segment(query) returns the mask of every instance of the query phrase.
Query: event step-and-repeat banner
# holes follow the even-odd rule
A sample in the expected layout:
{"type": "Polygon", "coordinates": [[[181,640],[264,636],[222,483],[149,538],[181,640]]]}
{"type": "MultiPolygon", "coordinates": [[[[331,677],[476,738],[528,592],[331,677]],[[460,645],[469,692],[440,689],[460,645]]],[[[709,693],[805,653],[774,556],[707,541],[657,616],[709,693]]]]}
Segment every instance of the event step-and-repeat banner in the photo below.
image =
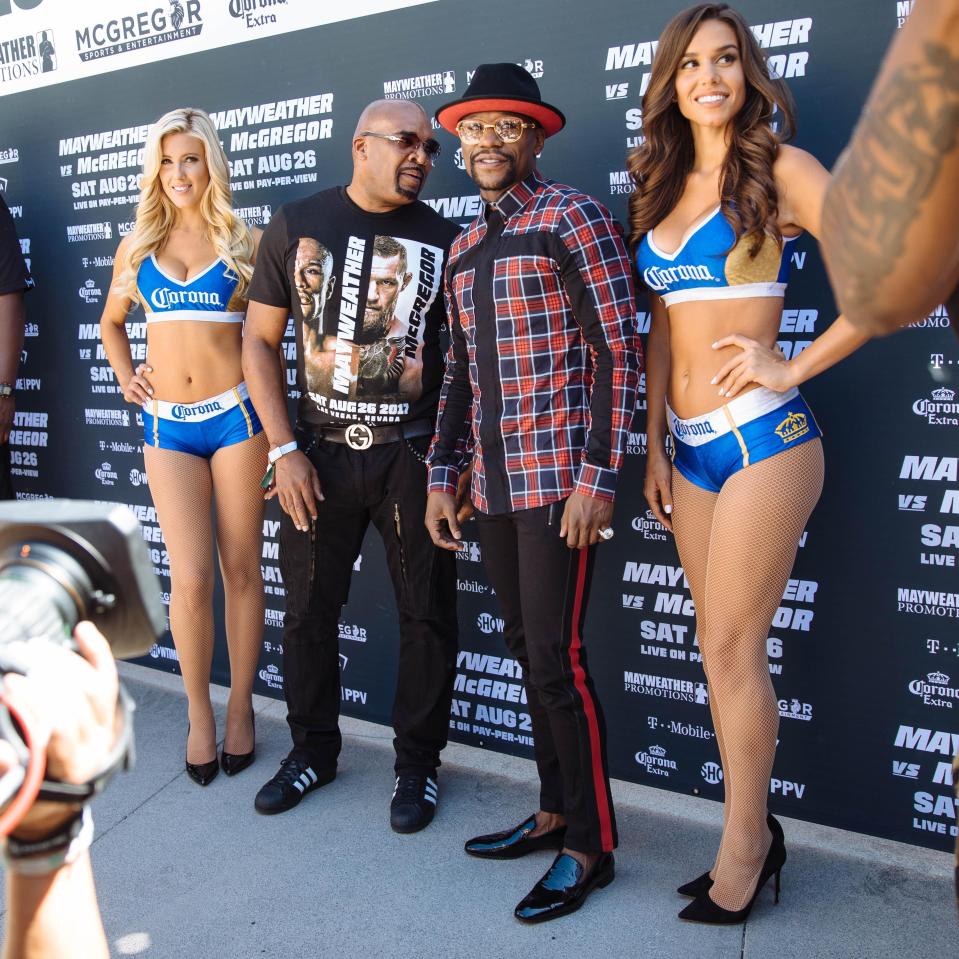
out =
{"type": "MultiPolygon", "coordinates": [[[[123,502],[136,511],[164,590],[169,588],[167,555],[144,476],[140,411],[123,401],[99,340],[98,323],[118,241],[132,229],[144,141],[151,121],[175,106],[200,106],[212,114],[230,159],[235,206],[249,223],[264,226],[282,203],[350,179],[350,135],[365,103],[383,97],[412,97],[429,112],[463,93],[477,63],[509,60],[524,65],[570,122],[544,149],[540,170],[599,197],[624,222],[629,186],[624,157],[643,137],[641,104],[659,34],[682,0],[640,4],[627,0],[484,0],[368,0],[347,5],[301,0],[0,0],[0,182],[35,277],[18,388],[11,457],[20,498],[66,496],[123,502]]],[[[826,487],[806,532],[766,645],[781,714],[780,746],[770,790],[771,809],[786,815],[947,850],[957,830],[949,760],[959,748],[959,448],[959,350],[941,308],[911,329],[868,346],[803,388],[825,433],[826,487]]],[[[723,774],[711,722],[690,594],[670,535],[652,519],[641,492],[646,446],[644,397],[640,395],[619,489],[613,541],[600,547],[585,641],[607,716],[611,771],[616,777],[715,799],[721,797],[723,774]]],[[[799,105],[799,144],[831,166],[847,140],[886,47],[911,10],[907,0],[744,0],[740,5],[774,70],[786,78],[799,105]]],[[[525,756],[533,755],[522,673],[503,645],[501,616],[471,524],[459,565],[461,647],[449,732],[455,740],[525,756]]],[[[395,679],[397,620],[381,545],[374,534],[365,541],[341,624],[341,682],[344,713],[387,723],[395,679]]],[[[779,346],[792,357],[825,329],[836,313],[815,240],[807,235],[796,242],[779,346]]],[[[262,561],[267,607],[258,691],[281,697],[284,587],[278,567],[278,511],[272,503],[264,525],[262,561]]],[[[423,195],[442,214],[463,225],[481,205],[454,139],[440,131],[444,149],[423,195]]],[[[134,313],[128,325],[135,360],[146,358],[144,316],[134,313]]],[[[169,635],[144,661],[163,669],[178,669],[169,635]]],[[[225,649],[219,647],[214,668],[218,681],[229,679],[225,649]]],[[[648,330],[648,305],[639,302],[638,325],[648,330]]],[[[285,348],[293,360],[292,327],[285,348]]]]}

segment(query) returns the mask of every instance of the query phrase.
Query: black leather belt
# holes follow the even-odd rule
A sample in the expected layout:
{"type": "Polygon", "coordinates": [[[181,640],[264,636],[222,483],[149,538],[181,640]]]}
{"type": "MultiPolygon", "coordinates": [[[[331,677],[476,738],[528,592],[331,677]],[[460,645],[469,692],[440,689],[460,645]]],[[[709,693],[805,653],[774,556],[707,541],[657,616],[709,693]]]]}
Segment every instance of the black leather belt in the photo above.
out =
{"type": "Polygon", "coordinates": [[[434,424],[426,419],[397,424],[379,425],[369,425],[361,423],[354,423],[344,426],[325,425],[314,427],[310,430],[317,440],[324,440],[347,445],[356,450],[364,450],[374,445],[396,442],[400,440],[430,435],[434,433],[434,424]]]}

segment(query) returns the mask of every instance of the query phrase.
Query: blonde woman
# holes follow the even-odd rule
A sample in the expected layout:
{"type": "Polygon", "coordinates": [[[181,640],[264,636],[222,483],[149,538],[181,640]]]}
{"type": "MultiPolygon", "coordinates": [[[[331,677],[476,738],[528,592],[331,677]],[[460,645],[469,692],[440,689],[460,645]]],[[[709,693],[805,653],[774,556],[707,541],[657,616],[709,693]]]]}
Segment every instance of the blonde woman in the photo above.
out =
{"type": "Polygon", "coordinates": [[[101,338],[125,399],[143,408],[145,469],[169,557],[171,580],[170,623],[189,702],[186,772],[200,785],[206,785],[217,775],[217,733],[208,689],[214,644],[211,504],[216,499],[215,539],[224,586],[231,683],[221,764],[229,776],[253,761],[252,685],[261,645],[263,602],[260,562],[263,501],[258,482],[266,465],[267,441],[241,379],[241,337],[247,293],[260,231],[252,231],[232,212],[227,161],[210,118],[201,110],[179,108],[164,115],[152,128],[145,146],[144,170],[134,232],[121,241],[115,259],[114,278],[101,320],[101,338]],[[124,322],[137,303],[143,306],[147,323],[147,360],[134,368],[124,322]]]}

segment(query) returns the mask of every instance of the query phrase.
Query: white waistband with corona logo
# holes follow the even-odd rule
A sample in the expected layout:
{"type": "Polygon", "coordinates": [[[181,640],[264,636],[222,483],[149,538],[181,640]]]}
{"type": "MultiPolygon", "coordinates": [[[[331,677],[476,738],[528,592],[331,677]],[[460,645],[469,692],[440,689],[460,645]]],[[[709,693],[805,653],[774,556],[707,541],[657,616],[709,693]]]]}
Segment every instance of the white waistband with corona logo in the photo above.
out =
{"type": "MultiPolygon", "coordinates": [[[[713,287],[696,287],[691,289],[679,290],[660,294],[665,306],[669,307],[678,303],[693,301],[734,299],[758,297],[774,297],[781,298],[785,296],[786,284],[781,282],[756,282],[752,283],[713,287]]],[[[688,269],[697,269],[693,267],[688,269]]]]}
{"type": "Polygon", "coordinates": [[[794,387],[782,394],[761,386],[706,414],[685,420],[678,417],[667,404],[668,425],[674,438],[690,446],[701,446],[725,434],[783,406],[799,396],[799,391],[794,387]]]}
{"type": "Polygon", "coordinates": [[[226,412],[249,398],[249,393],[244,381],[219,395],[190,404],[185,404],[159,400],[153,400],[142,405],[145,412],[157,418],[179,422],[198,422],[206,420],[226,412]]]}
{"type": "Polygon", "coordinates": [[[145,311],[145,319],[148,324],[162,322],[183,321],[222,323],[243,323],[245,314],[241,312],[214,310],[188,309],[173,309],[171,310],[157,311],[153,310],[145,311]]]}

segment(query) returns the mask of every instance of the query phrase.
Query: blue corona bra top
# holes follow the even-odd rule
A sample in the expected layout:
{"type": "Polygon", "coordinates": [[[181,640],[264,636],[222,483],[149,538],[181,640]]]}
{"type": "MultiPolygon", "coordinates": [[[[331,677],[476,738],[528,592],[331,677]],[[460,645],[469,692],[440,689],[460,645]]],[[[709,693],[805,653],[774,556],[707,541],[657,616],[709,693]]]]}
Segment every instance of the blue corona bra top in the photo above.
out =
{"type": "Polygon", "coordinates": [[[166,274],[158,264],[154,254],[141,263],[137,277],[137,291],[144,305],[147,324],[164,321],[191,321],[229,323],[243,323],[244,312],[235,308],[240,305],[240,298],[235,295],[239,280],[219,258],[199,274],[183,282],[166,274]]]}
{"type": "Polygon", "coordinates": [[[744,235],[737,243],[733,229],[718,207],[688,229],[676,251],[670,255],[659,249],[650,230],[643,238],[637,252],[637,267],[648,288],[662,297],[666,306],[689,301],[771,296],[782,297],[787,286],[793,237],[785,237],[781,248],[772,237],[767,236],[755,258],[748,255],[752,240],[744,235]]]}

